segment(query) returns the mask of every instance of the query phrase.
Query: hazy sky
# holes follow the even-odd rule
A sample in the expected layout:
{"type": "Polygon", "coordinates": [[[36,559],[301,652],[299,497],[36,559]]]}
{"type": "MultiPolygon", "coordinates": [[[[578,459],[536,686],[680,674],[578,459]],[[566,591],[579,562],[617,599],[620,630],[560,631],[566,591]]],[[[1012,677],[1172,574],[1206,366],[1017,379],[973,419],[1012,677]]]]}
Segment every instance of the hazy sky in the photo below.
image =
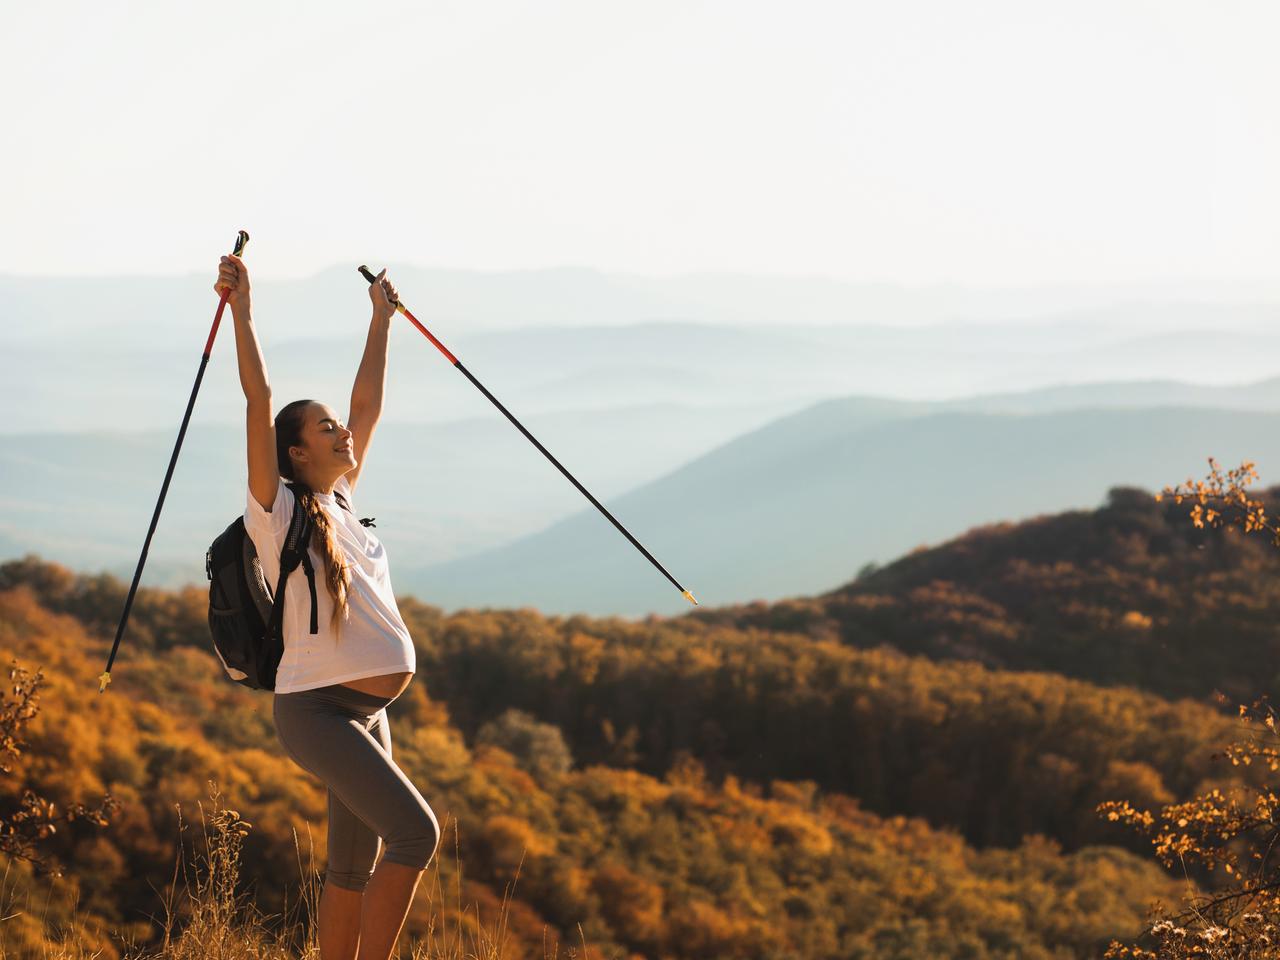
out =
{"type": "Polygon", "coordinates": [[[391,261],[482,270],[574,264],[645,273],[727,270],[925,283],[1019,284],[1273,277],[1280,259],[1279,3],[1224,0],[1024,0],[852,2],[566,2],[249,3],[55,3],[5,4],[0,57],[5,106],[0,272],[49,274],[174,273],[210,269],[241,225],[253,233],[252,260],[261,275],[297,277],[336,263],[391,261]]]}

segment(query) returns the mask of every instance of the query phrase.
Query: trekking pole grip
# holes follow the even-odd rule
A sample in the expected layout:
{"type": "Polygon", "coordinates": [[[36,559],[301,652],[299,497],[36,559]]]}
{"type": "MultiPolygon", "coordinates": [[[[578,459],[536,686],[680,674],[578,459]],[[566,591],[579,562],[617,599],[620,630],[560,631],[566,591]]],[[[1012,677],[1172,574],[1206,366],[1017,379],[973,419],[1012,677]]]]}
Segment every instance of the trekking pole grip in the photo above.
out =
{"type": "MultiPolygon", "coordinates": [[[[367,266],[368,265],[360,265],[358,270],[362,275],[371,285],[377,283],[377,278],[367,266]]],[[[394,306],[399,306],[399,300],[393,300],[392,302],[394,306]]]]}

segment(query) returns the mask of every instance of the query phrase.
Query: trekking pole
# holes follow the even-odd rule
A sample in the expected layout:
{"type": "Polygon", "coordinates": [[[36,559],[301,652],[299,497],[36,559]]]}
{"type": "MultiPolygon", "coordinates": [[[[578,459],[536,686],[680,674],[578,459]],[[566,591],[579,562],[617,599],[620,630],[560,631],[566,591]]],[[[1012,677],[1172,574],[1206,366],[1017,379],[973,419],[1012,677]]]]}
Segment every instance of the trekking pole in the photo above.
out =
{"type": "MultiPolygon", "coordinates": [[[[518,421],[465,367],[400,301],[394,301],[395,307],[424,335],[429,339],[453,366],[464,374],[560,471],[606,517],[681,593],[692,605],[698,603],[690,591],[683,587],[615,517],[518,421]]],[[[357,269],[370,284],[375,284],[377,279],[365,264],[357,269]]]]}
{"type": "MultiPolygon", "coordinates": [[[[221,295],[191,393],[189,398],[161,489],[127,597],[104,672],[99,677],[100,693],[104,693],[111,680],[110,672],[126,626],[148,553],[169,486],[211,351],[230,292],[225,289],[221,295]]],[[[233,254],[240,257],[249,239],[247,232],[240,230],[233,249],[233,254]]]]}

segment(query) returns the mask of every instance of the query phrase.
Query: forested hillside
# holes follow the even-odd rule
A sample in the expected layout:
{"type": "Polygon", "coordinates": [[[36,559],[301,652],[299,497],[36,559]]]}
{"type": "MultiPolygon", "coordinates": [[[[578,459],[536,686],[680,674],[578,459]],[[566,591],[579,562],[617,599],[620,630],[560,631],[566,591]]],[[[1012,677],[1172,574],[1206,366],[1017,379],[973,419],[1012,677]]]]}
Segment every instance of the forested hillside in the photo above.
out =
{"type": "MultiPolygon", "coordinates": [[[[696,616],[637,624],[615,619],[544,617],[532,610],[455,613],[405,598],[402,605],[418,648],[420,676],[390,710],[398,759],[423,790],[460,854],[462,903],[479,902],[490,916],[522,859],[511,918],[512,956],[543,956],[543,937],[577,943],[579,922],[592,950],[636,955],[765,957],[796,956],[1067,958],[1095,956],[1111,937],[1136,935],[1152,899],[1175,900],[1184,887],[1091,810],[1104,797],[1154,802],[1229,776],[1209,758],[1230,721],[1208,708],[1041,674],[1006,674],[968,663],[939,664],[885,650],[858,651],[827,638],[708,623],[696,616]]],[[[107,694],[96,686],[124,586],[31,559],[0,566],[0,655],[43,670],[48,683],[22,759],[0,782],[0,803],[13,810],[20,787],[31,786],[61,805],[109,791],[123,803],[110,825],[61,831],[49,847],[68,870],[42,914],[23,911],[0,926],[13,955],[39,956],[41,939],[76,915],[80,939],[117,954],[125,931],[141,944],[156,934],[157,893],[171,877],[179,803],[190,822],[212,779],[253,828],[244,842],[244,877],[263,910],[279,910],[299,878],[293,831],[311,832],[323,864],[325,808],[322,787],[283,756],[270,725],[270,698],[225,681],[207,646],[203,591],[142,591],[107,694]]],[[[41,894],[47,883],[17,864],[18,887],[41,894]]],[[[417,904],[408,930],[424,935],[427,903],[417,904]]],[[[453,883],[452,849],[439,867],[453,883]]]]}
{"type": "MultiPolygon", "coordinates": [[[[1171,697],[1192,697],[1231,708],[1260,696],[1280,694],[1280,552],[1264,539],[1231,530],[1211,531],[1194,528],[1186,508],[1138,489],[1116,488],[1102,509],[1046,515],[1020,523],[1004,523],[978,528],[933,549],[917,551],[827,593],[766,604],[733,605],[691,614],[709,624],[794,632],[866,649],[884,645],[937,660],[974,660],[999,669],[1051,671],[1105,685],[1131,685],[1171,697]]],[[[1277,488],[1258,495],[1274,515],[1277,488]]]]}

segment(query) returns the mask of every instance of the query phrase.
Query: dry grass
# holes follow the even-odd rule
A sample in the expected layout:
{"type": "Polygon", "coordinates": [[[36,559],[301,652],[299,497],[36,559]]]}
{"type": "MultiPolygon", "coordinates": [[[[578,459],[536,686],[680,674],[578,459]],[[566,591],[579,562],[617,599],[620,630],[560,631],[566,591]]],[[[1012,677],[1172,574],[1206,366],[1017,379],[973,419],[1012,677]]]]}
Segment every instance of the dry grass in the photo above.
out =
{"type": "MultiPolygon", "coordinates": [[[[313,926],[323,880],[309,843],[305,865],[296,832],[294,836],[301,882],[297,901],[278,915],[262,914],[240,888],[240,851],[251,825],[222,804],[218,789],[211,784],[211,808],[200,805],[202,849],[189,857],[180,843],[169,888],[161,896],[163,916],[155,920],[163,932],[158,945],[144,947],[114,939],[123,960],[321,960],[313,926]]],[[[456,821],[451,820],[455,842],[455,885],[453,909],[447,911],[437,855],[428,868],[417,898],[426,897],[431,908],[426,935],[409,943],[402,935],[398,956],[410,960],[502,960],[507,944],[507,917],[513,883],[504,893],[499,916],[491,928],[482,924],[478,909],[471,918],[461,902],[461,874],[456,821]]],[[[92,943],[86,926],[76,921],[63,930],[47,931],[44,944],[15,943],[5,932],[13,920],[32,913],[17,908],[7,869],[0,879],[0,960],[102,960],[112,953],[92,943]]],[[[590,956],[584,941],[582,956],[590,956]]]]}

